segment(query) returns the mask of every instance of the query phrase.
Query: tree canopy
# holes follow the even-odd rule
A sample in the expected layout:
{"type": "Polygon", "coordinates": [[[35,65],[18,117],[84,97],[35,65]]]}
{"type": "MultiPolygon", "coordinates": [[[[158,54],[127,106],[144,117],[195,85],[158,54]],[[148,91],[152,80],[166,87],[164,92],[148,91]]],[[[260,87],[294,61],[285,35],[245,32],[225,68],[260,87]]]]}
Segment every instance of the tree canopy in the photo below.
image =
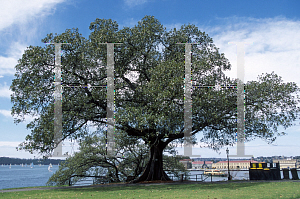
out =
{"type": "MultiPolygon", "coordinates": [[[[184,75],[185,47],[176,43],[192,42],[199,43],[192,46],[192,79],[201,85],[235,85],[238,81],[225,76],[224,71],[230,69],[230,63],[214,44],[212,38],[192,24],[184,25],[178,30],[174,29],[167,31],[159,21],[152,16],[146,16],[132,28],[126,27],[119,29],[117,22],[110,19],[97,19],[89,25],[91,32],[88,39],[83,37],[77,29],[67,29],[64,33],[56,35],[50,33],[41,41],[47,43],[71,43],[62,47],[62,85],[88,85],[97,86],[106,85],[106,67],[107,63],[106,46],[99,43],[124,43],[120,45],[115,45],[114,53],[115,61],[114,67],[115,85],[115,128],[125,133],[129,136],[141,139],[146,143],[150,151],[149,161],[144,172],[137,181],[152,180],[169,180],[162,167],[163,161],[162,151],[171,143],[184,138],[184,75]]],[[[12,113],[16,118],[17,123],[23,121],[25,115],[35,115],[39,117],[26,126],[32,131],[18,147],[30,151],[37,151],[43,154],[49,154],[54,148],[54,83],[54,45],[46,45],[45,47],[35,46],[29,46],[16,66],[16,74],[11,86],[12,93],[11,100],[13,104],[12,113]]],[[[260,75],[257,81],[252,81],[245,83],[246,108],[245,123],[245,140],[248,141],[259,137],[271,142],[275,140],[276,136],[284,134],[278,131],[277,126],[290,127],[298,117],[299,107],[298,86],[294,83],[284,83],[278,75],[273,73],[260,75]]],[[[192,113],[193,124],[192,129],[192,135],[202,134],[201,142],[207,143],[210,147],[215,149],[235,143],[237,94],[235,89],[226,89],[198,88],[194,87],[192,93],[193,106],[192,113]]],[[[63,121],[63,140],[70,138],[78,139],[86,137],[86,128],[91,124],[103,127],[106,123],[106,109],[107,105],[105,88],[64,88],[62,101],[63,121]]]]}

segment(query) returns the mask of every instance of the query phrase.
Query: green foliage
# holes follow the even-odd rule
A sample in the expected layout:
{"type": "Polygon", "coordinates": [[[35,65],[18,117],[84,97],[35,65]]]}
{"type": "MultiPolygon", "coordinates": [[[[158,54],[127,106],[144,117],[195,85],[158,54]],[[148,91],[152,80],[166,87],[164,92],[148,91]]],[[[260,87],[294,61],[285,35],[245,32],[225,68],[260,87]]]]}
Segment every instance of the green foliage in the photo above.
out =
{"type": "MultiPolygon", "coordinates": [[[[70,177],[76,175],[103,176],[110,182],[126,181],[129,176],[136,178],[140,175],[147,162],[148,158],[149,158],[147,146],[140,140],[127,136],[121,132],[116,133],[116,143],[115,141],[116,152],[115,156],[106,156],[106,152],[105,148],[106,140],[105,135],[103,133],[95,133],[84,138],[80,143],[80,151],[75,153],[75,155],[67,158],[65,162],[61,163],[58,170],[49,178],[47,185],[53,186],[62,185],[68,185],[70,177]]],[[[176,153],[174,149],[175,146],[170,146],[166,148],[166,153],[172,154],[172,156],[164,155],[164,163],[163,168],[169,171],[169,173],[178,178],[180,173],[189,174],[182,163],[178,161],[184,157],[180,156],[174,156],[176,153]]],[[[72,183],[75,183],[84,177],[72,177],[72,183]]]]}
{"type": "Polygon", "coordinates": [[[164,170],[167,171],[168,174],[170,174],[175,177],[174,180],[176,179],[180,179],[180,174],[184,174],[184,176],[188,176],[189,175],[189,171],[185,168],[183,164],[178,161],[182,159],[182,157],[178,156],[170,156],[164,155],[163,160],[164,160],[163,165],[164,170]]]}
{"type": "MultiPolygon", "coordinates": [[[[246,121],[247,135],[250,131],[254,135],[253,138],[260,138],[264,139],[270,143],[276,140],[276,136],[285,135],[285,132],[278,132],[278,126],[284,127],[285,129],[293,125],[294,121],[298,118],[299,114],[299,97],[297,93],[299,90],[295,82],[284,83],[281,77],[277,75],[273,73],[269,74],[262,75],[258,77],[258,81],[251,81],[246,84],[246,121]]],[[[249,141],[249,137],[247,136],[247,137],[249,141]]]]}
{"type": "MultiPolygon", "coordinates": [[[[114,134],[116,139],[115,146],[115,156],[106,156],[106,138],[104,133],[100,129],[97,133],[95,132],[91,135],[87,136],[81,141],[79,151],[73,156],[67,158],[65,162],[61,164],[59,168],[51,177],[48,181],[47,185],[64,185],[69,184],[69,178],[74,175],[106,176],[110,182],[117,182],[126,180],[128,176],[132,176],[137,177],[142,171],[148,157],[148,148],[140,140],[130,137],[126,137],[124,133],[118,131],[114,134]]],[[[72,177],[72,183],[75,183],[83,177],[72,177]]]]}

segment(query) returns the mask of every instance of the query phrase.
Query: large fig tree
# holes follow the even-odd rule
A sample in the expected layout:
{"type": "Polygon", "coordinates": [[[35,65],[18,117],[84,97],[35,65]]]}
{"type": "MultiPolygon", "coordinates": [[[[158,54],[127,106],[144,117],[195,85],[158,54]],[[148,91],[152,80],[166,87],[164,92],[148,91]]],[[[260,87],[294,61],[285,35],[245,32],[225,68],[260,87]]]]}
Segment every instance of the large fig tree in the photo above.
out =
{"type": "MultiPolygon", "coordinates": [[[[99,43],[123,43],[115,46],[114,52],[115,102],[115,128],[124,132],[129,136],[143,139],[149,149],[149,160],[143,173],[135,182],[155,180],[170,180],[163,169],[163,150],[171,143],[184,139],[184,104],[185,46],[176,43],[192,42],[199,43],[192,45],[192,78],[198,85],[234,85],[238,82],[225,76],[224,71],[230,69],[230,63],[214,44],[212,39],[194,25],[183,25],[179,30],[173,29],[168,32],[159,21],[151,16],[146,16],[133,28],[125,27],[119,30],[117,22],[104,19],[96,19],[89,27],[91,31],[89,38],[84,38],[77,29],[67,30],[63,33],[57,35],[49,34],[41,41],[48,43],[71,43],[62,47],[62,85],[88,85],[97,86],[106,85],[106,77],[107,53],[106,46],[99,43]]],[[[25,115],[36,115],[39,117],[27,125],[31,132],[20,145],[19,149],[38,151],[42,154],[49,154],[55,146],[54,137],[54,83],[54,44],[44,46],[29,46],[16,66],[16,74],[11,86],[13,93],[11,99],[13,104],[12,113],[16,118],[16,122],[21,122],[25,115]]],[[[272,73],[259,76],[257,81],[252,81],[245,84],[246,107],[245,130],[245,141],[261,138],[271,142],[282,133],[277,130],[277,126],[290,127],[297,118],[299,111],[298,103],[300,99],[296,95],[298,88],[295,83],[283,83],[282,78],[272,73]]],[[[235,143],[236,122],[237,92],[233,88],[221,89],[194,87],[192,94],[193,107],[192,112],[192,134],[201,136],[200,141],[215,149],[235,143]]],[[[106,124],[106,89],[93,87],[75,88],[64,88],[62,105],[63,117],[63,140],[70,138],[79,139],[85,136],[85,127],[93,123],[101,126],[106,124]]]]}

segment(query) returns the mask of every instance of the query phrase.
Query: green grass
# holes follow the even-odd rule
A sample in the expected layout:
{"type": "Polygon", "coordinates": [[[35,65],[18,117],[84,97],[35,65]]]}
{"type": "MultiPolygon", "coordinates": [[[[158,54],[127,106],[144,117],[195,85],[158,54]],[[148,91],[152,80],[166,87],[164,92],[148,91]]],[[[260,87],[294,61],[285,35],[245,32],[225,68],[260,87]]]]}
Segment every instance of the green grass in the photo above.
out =
{"type": "Polygon", "coordinates": [[[124,198],[182,198],[191,198],[228,198],[232,199],[236,198],[240,199],[249,198],[300,198],[300,182],[247,182],[245,183],[234,183],[218,184],[214,183],[206,184],[182,184],[176,185],[172,184],[162,185],[149,185],[113,187],[82,188],[72,189],[38,190],[40,191],[26,191],[3,193],[0,192],[0,198],[75,198],[103,198],[107,199],[124,198]]]}

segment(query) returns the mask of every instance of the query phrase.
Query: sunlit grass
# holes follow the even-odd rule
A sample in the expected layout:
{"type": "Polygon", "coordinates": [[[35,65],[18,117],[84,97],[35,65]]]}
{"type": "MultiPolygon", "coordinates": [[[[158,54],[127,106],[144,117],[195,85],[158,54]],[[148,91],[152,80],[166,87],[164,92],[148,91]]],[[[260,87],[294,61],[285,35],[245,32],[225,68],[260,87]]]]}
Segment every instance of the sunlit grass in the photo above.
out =
{"type": "Polygon", "coordinates": [[[238,199],[251,198],[300,198],[300,182],[247,182],[245,183],[228,183],[220,184],[216,183],[192,184],[177,184],[155,185],[123,186],[88,188],[64,189],[41,190],[37,191],[25,191],[5,193],[0,193],[0,198],[109,198],[107,199],[123,198],[189,198],[240,198],[238,199]]]}

